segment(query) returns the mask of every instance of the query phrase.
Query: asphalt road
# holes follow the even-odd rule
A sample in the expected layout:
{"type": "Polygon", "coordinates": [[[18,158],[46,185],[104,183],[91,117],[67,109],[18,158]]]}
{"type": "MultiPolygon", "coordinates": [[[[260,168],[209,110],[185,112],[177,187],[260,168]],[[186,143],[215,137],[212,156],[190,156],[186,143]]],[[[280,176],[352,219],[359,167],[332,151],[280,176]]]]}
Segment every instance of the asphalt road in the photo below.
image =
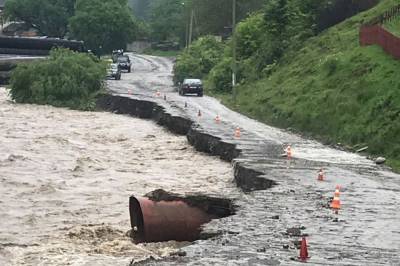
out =
{"type": "Polygon", "coordinates": [[[400,214],[398,210],[400,203],[400,176],[383,167],[378,167],[371,161],[359,155],[335,149],[291,133],[254,121],[227,108],[214,98],[209,97],[179,96],[172,84],[172,73],[173,63],[171,59],[132,54],[133,73],[123,73],[121,81],[110,81],[109,86],[111,93],[123,96],[154,101],[167,108],[176,115],[188,117],[197,122],[204,131],[221,138],[225,141],[237,144],[242,150],[242,154],[232,163],[239,162],[264,173],[264,178],[275,181],[277,185],[267,190],[256,191],[236,196],[236,202],[240,207],[236,215],[212,222],[205,227],[205,231],[221,233],[217,238],[199,241],[186,248],[187,256],[177,260],[165,261],[166,264],[208,265],[212,264],[227,265],[284,265],[301,263],[295,261],[299,253],[295,246],[296,242],[300,239],[299,234],[286,231],[291,228],[300,228],[301,234],[308,235],[309,252],[310,256],[309,264],[316,265],[400,265],[400,214]],[[342,208],[338,216],[327,206],[335,190],[335,185],[340,185],[342,208]],[[294,158],[290,162],[279,156],[287,144],[291,144],[294,158]],[[322,182],[317,181],[317,171],[322,166],[326,172],[326,181],[322,182]],[[240,126],[242,135],[240,139],[234,138],[234,129],[240,126]],[[223,123],[217,124],[213,121],[217,114],[221,117],[223,123]],[[198,117],[199,109],[203,116],[198,117]]]}

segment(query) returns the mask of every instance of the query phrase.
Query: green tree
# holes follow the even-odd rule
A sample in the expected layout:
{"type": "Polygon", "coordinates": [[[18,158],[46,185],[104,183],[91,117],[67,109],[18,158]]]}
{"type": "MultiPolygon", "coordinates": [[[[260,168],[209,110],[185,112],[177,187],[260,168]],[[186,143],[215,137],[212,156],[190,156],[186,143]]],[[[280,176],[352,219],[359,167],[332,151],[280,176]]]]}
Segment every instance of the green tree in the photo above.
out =
{"type": "Polygon", "coordinates": [[[16,21],[22,21],[28,24],[32,27],[38,30],[41,34],[52,37],[64,37],[67,32],[69,19],[74,13],[75,0],[7,0],[5,3],[5,15],[9,20],[16,21]]]}
{"type": "Polygon", "coordinates": [[[158,41],[163,41],[170,40],[175,41],[184,40],[185,29],[184,14],[184,6],[181,0],[154,0],[150,5],[150,21],[149,21],[152,31],[152,36],[153,40],[158,41]]]}
{"type": "Polygon", "coordinates": [[[102,54],[110,52],[115,49],[125,48],[126,44],[134,40],[138,31],[137,27],[137,23],[134,18],[130,9],[127,4],[127,0],[110,0],[106,1],[100,0],[77,0],[75,14],[70,20],[70,28],[72,36],[76,38],[84,41],[87,48],[92,50],[97,54],[102,54]]]}
{"type": "MultiPolygon", "coordinates": [[[[206,34],[219,35],[229,33],[231,32],[232,20],[232,0],[200,0],[202,1],[194,0],[187,0],[188,3],[191,4],[195,12],[195,19],[196,33],[202,35],[206,34]]],[[[249,13],[260,10],[267,0],[237,0],[237,22],[247,17],[249,13]]]]}
{"type": "Polygon", "coordinates": [[[49,58],[40,61],[35,63],[20,64],[12,73],[10,84],[10,92],[12,99],[19,103],[51,104],[55,106],[70,107],[76,109],[93,109],[95,106],[95,99],[98,93],[102,91],[104,83],[103,83],[106,73],[106,64],[101,62],[95,57],[89,54],[73,52],[67,49],[56,49],[51,51],[49,58]]]}
{"type": "Polygon", "coordinates": [[[149,5],[151,1],[152,0],[129,0],[129,4],[132,8],[135,16],[136,17],[143,20],[147,20],[148,19],[149,5]]]}
{"type": "Polygon", "coordinates": [[[264,39],[264,35],[266,31],[266,28],[262,13],[257,13],[250,16],[244,20],[239,23],[236,28],[237,48],[238,59],[245,59],[250,57],[256,53],[261,47],[263,43],[264,39]]]}
{"type": "Polygon", "coordinates": [[[176,83],[181,82],[185,78],[204,78],[210,71],[221,59],[223,51],[223,44],[217,41],[214,37],[210,36],[204,36],[195,41],[191,46],[191,47],[179,56],[176,63],[174,67],[174,82],[176,83]]]}

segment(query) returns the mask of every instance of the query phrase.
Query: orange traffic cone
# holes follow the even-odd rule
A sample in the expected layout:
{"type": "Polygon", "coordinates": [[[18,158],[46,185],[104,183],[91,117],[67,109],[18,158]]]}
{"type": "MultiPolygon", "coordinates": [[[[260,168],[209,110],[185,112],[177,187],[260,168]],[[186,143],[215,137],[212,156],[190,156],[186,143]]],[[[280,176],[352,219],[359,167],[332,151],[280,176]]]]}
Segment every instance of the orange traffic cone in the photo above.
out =
{"type": "Polygon", "coordinates": [[[334,197],[331,203],[331,208],[334,209],[336,215],[337,213],[338,215],[339,210],[341,207],[340,199],[339,197],[340,193],[338,189],[338,187],[335,191],[334,197]]]}
{"type": "Polygon", "coordinates": [[[288,161],[289,160],[292,158],[292,152],[291,147],[289,144],[286,149],[285,149],[288,161]]]}
{"type": "Polygon", "coordinates": [[[324,172],[322,168],[318,171],[318,176],[317,180],[320,181],[324,181],[324,172]]]}
{"type": "Polygon", "coordinates": [[[201,110],[199,110],[198,113],[198,117],[201,117],[202,115],[201,110]]]}
{"type": "Polygon", "coordinates": [[[234,133],[235,138],[240,138],[241,136],[241,131],[239,127],[237,127],[235,131],[235,135],[234,133]]]}
{"type": "Polygon", "coordinates": [[[309,258],[307,245],[306,238],[304,237],[302,237],[301,244],[300,254],[299,258],[302,262],[306,262],[309,258]]]}
{"type": "Polygon", "coordinates": [[[221,120],[219,115],[217,115],[215,119],[215,122],[218,124],[220,124],[221,120]]]}

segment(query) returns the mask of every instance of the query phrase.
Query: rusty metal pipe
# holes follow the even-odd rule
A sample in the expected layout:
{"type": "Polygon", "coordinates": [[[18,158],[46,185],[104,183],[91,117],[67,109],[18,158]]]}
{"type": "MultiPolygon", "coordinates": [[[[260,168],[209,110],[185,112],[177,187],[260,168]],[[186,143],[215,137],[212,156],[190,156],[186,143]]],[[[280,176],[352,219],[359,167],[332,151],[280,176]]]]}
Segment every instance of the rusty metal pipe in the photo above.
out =
{"type": "Polygon", "coordinates": [[[129,206],[131,225],[135,241],[140,242],[159,242],[172,240],[181,241],[193,241],[199,238],[201,224],[202,225],[217,217],[207,213],[199,208],[193,207],[182,201],[162,201],[156,202],[144,197],[137,197],[131,196],[130,199],[129,206]]]}

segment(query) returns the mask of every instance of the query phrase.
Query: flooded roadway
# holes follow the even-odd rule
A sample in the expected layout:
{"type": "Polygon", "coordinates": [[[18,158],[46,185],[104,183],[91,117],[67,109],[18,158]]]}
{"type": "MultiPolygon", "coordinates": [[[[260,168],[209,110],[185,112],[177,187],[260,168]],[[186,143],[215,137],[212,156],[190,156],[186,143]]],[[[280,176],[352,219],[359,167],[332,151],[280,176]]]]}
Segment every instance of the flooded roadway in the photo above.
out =
{"type": "Polygon", "coordinates": [[[185,137],[173,135],[157,125],[153,122],[110,113],[92,112],[82,112],[44,106],[12,104],[8,98],[4,88],[0,88],[0,261],[0,265],[128,265],[132,259],[139,260],[149,257],[167,256],[177,248],[189,244],[172,242],[157,244],[132,244],[126,234],[130,227],[128,209],[128,199],[131,194],[141,195],[160,188],[181,194],[199,192],[220,196],[237,195],[238,191],[233,183],[230,164],[197,152],[188,144],[185,137]]]}
{"type": "Polygon", "coordinates": [[[154,101],[176,115],[189,118],[197,122],[200,129],[235,145],[243,151],[233,162],[264,173],[264,179],[272,180],[278,184],[267,190],[239,193],[232,183],[232,176],[228,164],[214,159],[201,156],[188,147],[184,138],[160,134],[164,131],[154,124],[127,117],[101,113],[84,113],[46,107],[12,105],[4,101],[0,104],[1,142],[1,187],[0,213],[5,219],[0,219],[0,262],[33,265],[124,265],[133,258],[139,259],[152,254],[157,257],[181,245],[188,256],[177,259],[167,259],[146,264],[165,265],[278,265],[299,264],[294,260],[299,255],[296,246],[300,234],[308,234],[310,265],[400,265],[400,212],[400,177],[358,155],[326,147],[317,142],[265,125],[229,110],[213,98],[181,97],[174,90],[171,79],[172,61],[168,59],[141,55],[131,55],[135,70],[130,74],[123,74],[121,81],[109,81],[112,93],[127,97],[154,101]],[[127,198],[131,193],[143,194],[156,188],[179,192],[200,191],[234,198],[239,208],[236,215],[219,220],[214,220],[205,227],[206,232],[218,232],[219,236],[212,239],[197,241],[192,245],[170,243],[134,246],[124,235],[129,225],[127,217],[127,198]],[[337,184],[342,186],[342,209],[336,217],[327,206],[337,184]],[[292,144],[294,160],[289,163],[278,155],[287,143],[292,144]],[[323,166],[328,174],[325,182],[316,182],[317,170],[323,166]],[[243,130],[241,139],[232,138],[237,125],[243,130]],[[223,122],[217,127],[213,120],[218,113],[223,122]],[[2,176],[11,173],[20,173],[12,179],[2,176]],[[189,179],[185,171],[197,176],[197,179],[189,179]],[[154,96],[158,90],[168,98],[154,96]],[[38,112],[31,116],[29,108],[33,108],[38,112]],[[6,130],[5,121],[14,126],[6,130]],[[199,109],[204,115],[200,118],[196,117],[199,109]],[[175,168],[186,156],[181,168],[175,168]],[[22,115],[17,115],[16,108],[21,108],[22,115]],[[158,152],[157,145],[166,149],[158,152]],[[143,151],[134,146],[144,146],[143,151]]]}
{"type": "Polygon", "coordinates": [[[278,184],[268,190],[256,191],[240,195],[236,200],[240,208],[236,215],[220,220],[215,220],[206,226],[206,231],[220,233],[219,237],[198,242],[184,248],[188,255],[178,260],[168,260],[163,264],[184,265],[279,265],[297,264],[296,260],[299,253],[296,244],[302,234],[308,235],[310,259],[309,263],[313,265],[400,265],[400,214],[397,209],[400,204],[400,176],[383,167],[376,166],[373,162],[359,155],[331,148],[314,141],[255,121],[230,110],[211,97],[183,97],[178,95],[171,81],[172,61],[164,58],[139,55],[131,55],[135,70],[133,74],[124,74],[122,81],[110,82],[111,91],[116,95],[155,102],[174,115],[185,117],[195,121],[199,130],[220,138],[227,143],[236,144],[241,153],[234,163],[263,173],[262,177],[278,184]],[[341,193],[342,209],[337,217],[328,206],[336,185],[341,185],[341,193]],[[291,144],[294,159],[289,163],[280,156],[286,144],[291,144]],[[317,171],[321,166],[325,169],[327,176],[325,182],[317,182],[317,171]],[[238,125],[242,131],[242,137],[235,140],[233,132],[238,125]],[[218,125],[213,121],[217,114],[221,117],[222,123],[218,125]],[[199,109],[202,114],[201,119],[197,115],[199,109]],[[157,97],[156,91],[161,92],[161,97],[157,97]]]}

